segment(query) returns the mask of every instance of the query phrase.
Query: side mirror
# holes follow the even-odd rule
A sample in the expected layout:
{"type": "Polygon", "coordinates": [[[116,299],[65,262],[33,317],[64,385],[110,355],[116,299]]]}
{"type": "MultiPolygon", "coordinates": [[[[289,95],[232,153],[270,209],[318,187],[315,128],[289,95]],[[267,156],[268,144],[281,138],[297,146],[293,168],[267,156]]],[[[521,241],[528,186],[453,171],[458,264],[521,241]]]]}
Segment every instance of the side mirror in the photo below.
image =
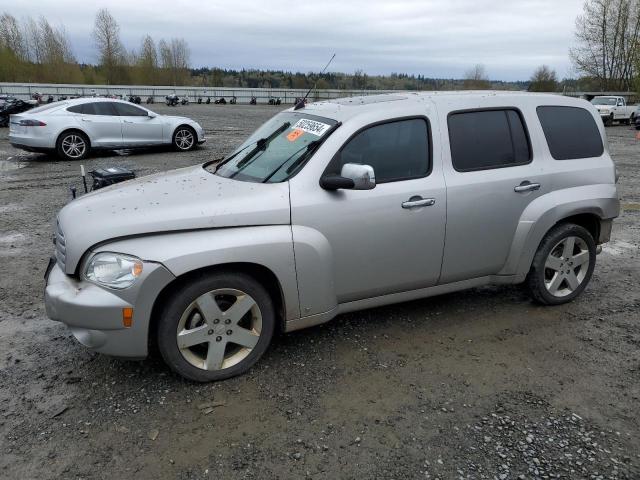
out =
{"type": "Polygon", "coordinates": [[[152,112],[148,112],[148,118],[152,119],[157,117],[157,115],[156,114],[152,112]]]}
{"type": "Polygon", "coordinates": [[[362,190],[369,190],[375,188],[375,175],[374,170],[371,166],[367,165],[348,163],[343,166],[340,175],[328,175],[321,178],[320,184],[322,188],[329,190],[345,189],[362,190]]]}

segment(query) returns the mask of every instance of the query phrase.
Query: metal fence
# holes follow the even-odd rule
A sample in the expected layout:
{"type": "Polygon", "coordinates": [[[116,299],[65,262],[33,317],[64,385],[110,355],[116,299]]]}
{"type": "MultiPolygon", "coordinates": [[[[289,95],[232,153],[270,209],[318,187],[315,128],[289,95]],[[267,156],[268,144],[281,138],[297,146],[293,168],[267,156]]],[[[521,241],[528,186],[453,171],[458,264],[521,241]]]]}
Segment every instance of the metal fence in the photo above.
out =
{"type": "MultiPolygon", "coordinates": [[[[249,103],[252,97],[256,97],[257,103],[267,103],[271,99],[280,99],[282,103],[293,104],[296,98],[303,97],[308,91],[304,89],[205,87],[142,86],[138,85],[120,85],[116,86],[104,85],[58,84],[20,83],[6,83],[0,82],[0,94],[9,95],[23,99],[30,99],[36,92],[45,96],[52,95],[56,100],[62,96],[100,96],[115,95],[125,98],[131,95],[140,96],[143,102],[149,97],[153,97],[154,102],[164,102],[166,96],[172,94],[188,98],[190,102],[197,102],[199,98],[204,102],[208,97],[212,101],[224,97],[227,101],[235,95],[238,103],[249,103]]],[[[312,91],[309,97],[313,101],[358,95],[366,95],[387,93],[391,91],[373,90],[351,90],[326,89],[312,91]]]]}
{"type": "MultiPolygon", "coordinates": [[[[62,96],[99,96],[116,95],[125,98],[131,95],[140,96],[143,102],[149,97],[153,98],[154,102],[164,102],[166,95],[176,94],[180,97],[187,97],[190,102],[197,102],[199,98],[204,102],[208,97],[212,101],[224,97],[228,102],[234,95],[239,103],[249,103],[252,97],[256,97],[257,103],[267,103],[271,99],[281,99],[282,103],[293,104],[296,98],[302,97],[307,93],[307,89],[259,88],[204,87],[119,85],[115,86],[107,85],[18,83],[10,83],[0,82],[0,94],[10,95],[23,99],[30,99],[34,93],[39,93],[45,96],[52,95],[56,100],[62,96]]],[[[312,91],[309,97],[313,101],[360,95],[371,95],[398,92],[392,90],[322,89],[312,91]]],[[[589,92],[567,91],[559,94],[591,100],[594,96],[603,95],[612,95],[625,97],[629,103],[637,100],[637,95],[633,92],[589,92]]]]}

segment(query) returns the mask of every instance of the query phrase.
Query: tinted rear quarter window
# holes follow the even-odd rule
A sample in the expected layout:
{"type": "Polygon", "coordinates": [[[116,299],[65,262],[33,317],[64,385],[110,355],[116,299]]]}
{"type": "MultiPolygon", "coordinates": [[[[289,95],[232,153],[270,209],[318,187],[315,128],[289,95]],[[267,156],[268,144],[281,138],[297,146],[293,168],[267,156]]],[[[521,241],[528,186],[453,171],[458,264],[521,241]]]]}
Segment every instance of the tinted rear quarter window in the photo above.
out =
{"type": "Polygon", "coordinates": [[[497,109],[481,111],[455,112],[449,115],[448,122],[450,143],[453,167],[458,171],[464,172],[521,165],[531,162],[531,152],[528,138],[522,118],[517,110],[509,109],[497,109]]]}
{"type": "Polygon", "coordinates": [[[588,110],[577,107],[555,106],[539,106],[537,111],[552,157],[557,160],[568,160],[584,158],[600,157],[604,152],[604,148],[600,132],[593,116],[588,110]]]}
{"type": "Polygon", "coordinates": [[[73,113],[77,113],[82,114],[84,105],[82,104],[78,105],[74,105],[67,108],[67,111],[73,113]]]}

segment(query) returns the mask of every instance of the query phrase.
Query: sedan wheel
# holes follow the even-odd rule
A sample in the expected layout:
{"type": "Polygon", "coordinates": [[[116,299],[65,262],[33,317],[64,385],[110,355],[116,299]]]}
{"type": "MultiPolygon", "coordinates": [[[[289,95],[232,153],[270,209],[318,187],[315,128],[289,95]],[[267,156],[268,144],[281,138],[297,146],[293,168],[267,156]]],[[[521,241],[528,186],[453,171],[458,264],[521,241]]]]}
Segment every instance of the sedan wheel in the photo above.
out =
{"type": "Polygon", "coordinates": [[[184,127],[177,129],[174,135],[174,145],[178,150],[183,151],[187,151],[193,149],[196,143],[195,133],[192,129],[184,127]]]}
{"type": "Polygon", "coordinates": [[[89,144],[87,138],[82,134],[78,132],[71,132],[64,134],[59,138],[57,146],[57,152],[61,158],[71,160],[80,160],[87,157],[89,150],[89,144]]]}
{"type": "Polygon", "coordinates": [[[199,277],[182,287],[172,295],[160,317],[157,332],[157,344],[163,358],[169,367],[184,377],[194,381],[205,382],[228,378],[245,372],[265,353],[271,341],[275,327],[275,311],[271,297],[264,287],[252,278],[242,273],[222,272],[199,277]]]}

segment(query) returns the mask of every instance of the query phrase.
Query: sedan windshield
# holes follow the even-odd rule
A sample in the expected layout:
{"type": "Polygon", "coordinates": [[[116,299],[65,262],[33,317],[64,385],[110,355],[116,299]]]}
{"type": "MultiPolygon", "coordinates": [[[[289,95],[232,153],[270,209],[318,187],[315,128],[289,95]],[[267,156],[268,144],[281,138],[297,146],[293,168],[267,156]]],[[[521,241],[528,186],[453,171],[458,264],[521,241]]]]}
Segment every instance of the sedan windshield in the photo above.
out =
{"type": "Polygon", "coordinates": [[[207,170],[220,176],[244,181],[260,183],[273,183],[285,181],[298,172],[320,145],[332,132],[340,124],[334,120],[300,112],[284,112],[275,116],[255,131],[252,135],[217,166],[211,165],[206,166],[207,170]]]}
{"type": "Polygon", "coordinates": [[[594,98],[592,101],[592,105],[611,105],[615,106],[617,102],[616,98],[610,97],[602,97],[598,98],[594,98]]]}

